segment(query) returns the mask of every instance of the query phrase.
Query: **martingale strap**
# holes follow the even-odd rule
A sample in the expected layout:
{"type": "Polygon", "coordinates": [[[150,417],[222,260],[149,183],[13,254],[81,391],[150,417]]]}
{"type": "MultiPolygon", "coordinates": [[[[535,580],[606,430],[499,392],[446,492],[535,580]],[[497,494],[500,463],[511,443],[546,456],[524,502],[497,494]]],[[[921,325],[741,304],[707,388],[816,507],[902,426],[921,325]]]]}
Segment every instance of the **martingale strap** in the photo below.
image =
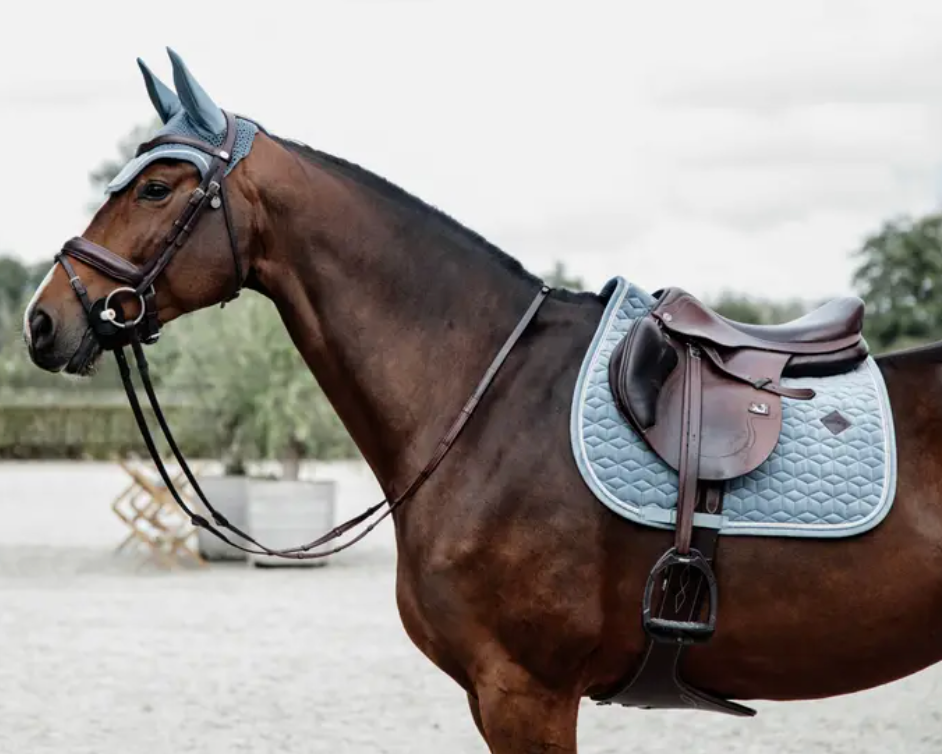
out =
{"type": "Polygon", "coordinates": [[[365,537],[380,523],[417,492],[445,457],[455,442],[510,353],[533,319],[552,289],[544,284],[493,360],[482,378],[452,424],[442,437],[432,457],[404,490],[391,500],[386,498],[355,517],[339,525],[311,542],[297,547],[278,550],[270,549],[233,524],[213,507],[202,491],[174,438],[158,401],[150,376],[148,363],[140,342],[135,339],[131,343],[139,375],[155,417],[171,451],[197,496],[212,516],[215,526],[188,506],[175,487],[157,449],[134,386],[129,365],[123,347],[114,350],[125,392],[143,439],[161,478],[177,504],[189,517],[193,525],[204,529],[232,547],[250,554],[270,555],[287,559],[307,560],[323,558],[347,549],[365,537]],[[328,550],[315,553],[309,551],[339,538],[380,511],[385,505],[387,509],[353,538],[328,550]],[[216,527],[225,529],[251,543],[257,550],[234,542],[216,527]]]}

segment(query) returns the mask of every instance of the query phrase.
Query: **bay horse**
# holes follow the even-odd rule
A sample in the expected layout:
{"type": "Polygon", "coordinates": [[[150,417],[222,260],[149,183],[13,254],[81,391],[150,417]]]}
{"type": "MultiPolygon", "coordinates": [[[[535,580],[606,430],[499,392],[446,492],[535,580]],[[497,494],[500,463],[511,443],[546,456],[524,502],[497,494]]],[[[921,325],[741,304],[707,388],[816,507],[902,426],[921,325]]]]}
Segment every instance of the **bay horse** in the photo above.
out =
{"type": "MultiPolygon", "coordinates": [[[[602,315],[604,302],[596,294],[553,291],[504,364],[489,391],[440,467],[393,517],[397,544],[397,603],[405,629],[417,648],[466,691],[474,721],[492,753],[575,752],[579,699],[609,690],[638,666],[646,643],[638,611],[650,567],[671,541],[671,533],[640,527],[616,516],[595,499],[581,478],[569,449],[570,405],[580,365],[602,315]]],[[[355,164],[259,130],[249,152],[225,178],[233,246],[220,213],[203,220],[155,282],[155,310],[162,324],[225,300],[241,285],[272,300],[295,344],[349,431],[387,496],[393,497],[429,458],[443,432],[543,283],[515,260],[441,212],[355,164]]],[[[727,698],[781,700],[825,698],[887,683],[938,662],[942,653],[942,350],[936,345],[878,358],[893,406],[899,450],[897,501],[883,524],[864,535],[840,540],[724,537],[718,575],[723,598],[720,624],[711,643],[688,650],[682,670],[688,682],[727,698]]],[[[193,163],[169,157],[150,162],[106,200],[84,232],[84,238],[139,266],[154,258],[202,178],[193,163]]],[[[26,336],[33,361],[46,370],[88,375],[101,352],[63,266],[55,265],[25,312],[26,336]]],[[[73,257],[72,263],[91,299],[105,297],[116,284],[98,268],[73,257]]],[[[187,110],[207,105],[184,72],[176,87],[187,110]]],[[[149,79],[152,100],[170,97],[149,79]]]]}

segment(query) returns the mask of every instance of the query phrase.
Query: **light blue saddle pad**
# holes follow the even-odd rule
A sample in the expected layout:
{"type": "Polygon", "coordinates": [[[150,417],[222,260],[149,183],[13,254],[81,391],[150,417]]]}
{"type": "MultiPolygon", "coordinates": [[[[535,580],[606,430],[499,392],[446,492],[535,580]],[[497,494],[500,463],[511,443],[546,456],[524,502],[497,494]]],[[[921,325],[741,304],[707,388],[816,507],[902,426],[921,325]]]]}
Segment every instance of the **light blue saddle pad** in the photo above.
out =
{"type": "MultiPolygon", "coordinates": [[[[894,500],[896,468],[895,445],[892,417],[883,377],[871,357],[850,373],[830,377],[782,379],[782,385],[813,387],[817,397],[807,401],[783,399],[783,430],[778,444],[769,458],[749,475],[728,482],[721,516],[697,514],[696,525],[718,527],[722,534],[830,538],[854,536],[873,528],[886,516],[894,500]]],[[[614,348],[635,320],[646,313],[654,302],[653,297],[621,278],[614,278],[601,292],[609,302],[580,371],[571,412],[571,435],[573,454],[586,483],[602,503],[627,520],[659,528],[674,528],[678,474],[662,462],[617,411],[608,382],[608,363],[614,348]]]]}

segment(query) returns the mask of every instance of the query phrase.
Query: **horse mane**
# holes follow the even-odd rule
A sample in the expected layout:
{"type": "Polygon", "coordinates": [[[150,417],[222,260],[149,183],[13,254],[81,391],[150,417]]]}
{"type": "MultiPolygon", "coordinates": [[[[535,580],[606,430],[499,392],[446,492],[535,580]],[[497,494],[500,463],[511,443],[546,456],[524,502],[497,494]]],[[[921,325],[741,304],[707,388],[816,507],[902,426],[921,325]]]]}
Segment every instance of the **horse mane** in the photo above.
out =
{"type": "MultiPolygon", "coordinates": [[[[285,149],[317,165],[329,168],[405,208],[423,215],[431,215],[449,232],[461,240],[486,253],[508,271],[536,285],[541,284],[542,280],[528,271],[521,263],[479,234],[436,207],[427,203],[388,180],[357,164],[325,152],[317,150],[297,140],[266,134],[285,149]]],[[[593,293],[556,289],[563,297],[574,296],[579,298],[596,297],[593,293]]]]}

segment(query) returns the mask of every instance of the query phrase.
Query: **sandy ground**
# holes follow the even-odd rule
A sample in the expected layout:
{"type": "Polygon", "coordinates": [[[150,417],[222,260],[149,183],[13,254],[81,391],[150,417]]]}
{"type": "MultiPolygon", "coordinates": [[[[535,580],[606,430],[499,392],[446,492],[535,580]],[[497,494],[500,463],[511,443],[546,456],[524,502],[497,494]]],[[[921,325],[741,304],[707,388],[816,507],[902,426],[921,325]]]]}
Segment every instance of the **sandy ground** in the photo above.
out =
{"type": "MultiPolygon", "coordinates": [[[[125,483],[121,471],[107,464],[35,464],[0,464],[0,754],[121,754],[377,752],[485,752],[466,710],[463,692],[419,654],[402,631],[394,603],[394,553],[390,528],[385,527],[360,548],[320,569],[255,569],[239,564],[167,573],[111,551],[124,534],[108,505],[125,483]]],[[[717,754],[760,753],[939,754],[942,750],[942,669],[934,668],[880,689],[827,701],[760,705],[757,719],[742,721],[700,713],[655,713],[583,704],[580,731],[581,752],[613,752],[717,754]]],[[[347,463],[319,469],[318,475],[338,480],[339,515],[358,510],[376,497],[377,489],[365,468],[347,463]]]]}

